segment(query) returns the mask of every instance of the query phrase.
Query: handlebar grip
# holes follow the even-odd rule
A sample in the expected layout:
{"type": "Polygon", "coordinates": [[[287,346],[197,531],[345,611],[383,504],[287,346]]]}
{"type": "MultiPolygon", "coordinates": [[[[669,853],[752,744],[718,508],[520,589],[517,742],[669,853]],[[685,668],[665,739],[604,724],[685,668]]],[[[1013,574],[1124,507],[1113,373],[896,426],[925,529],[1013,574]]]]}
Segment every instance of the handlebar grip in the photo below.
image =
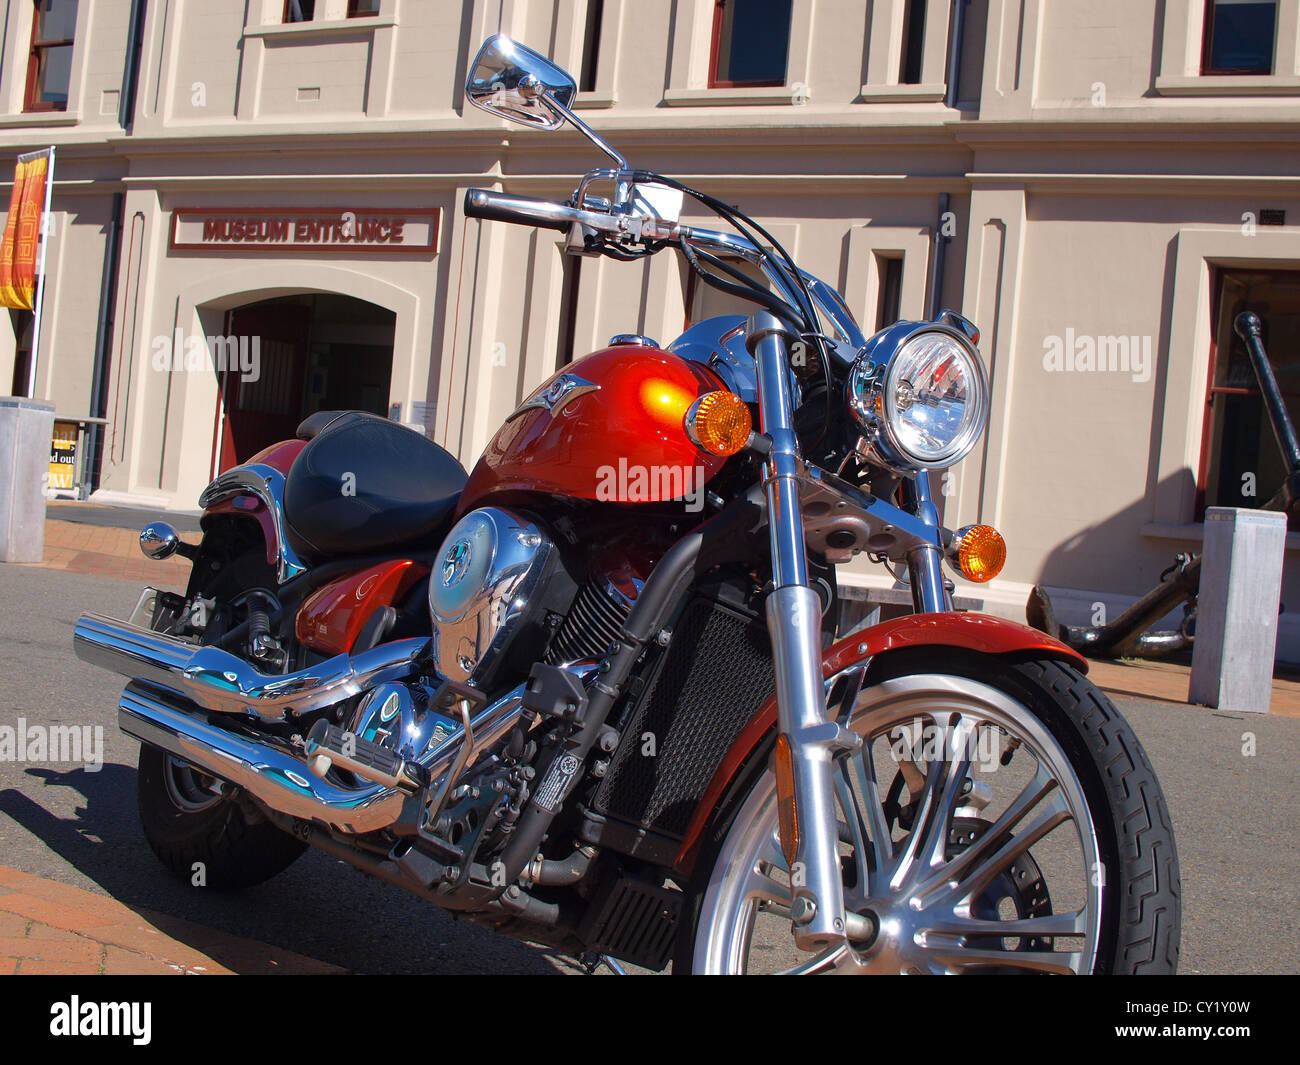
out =
{"type": "Polygon", "coordinates": [[[579,221],[582,213],[564,205],[537,198],[511,195],[485,189],[468,189],[464,199],[464,213],[468,217],[567,231],[574,221],[579,221]]]}

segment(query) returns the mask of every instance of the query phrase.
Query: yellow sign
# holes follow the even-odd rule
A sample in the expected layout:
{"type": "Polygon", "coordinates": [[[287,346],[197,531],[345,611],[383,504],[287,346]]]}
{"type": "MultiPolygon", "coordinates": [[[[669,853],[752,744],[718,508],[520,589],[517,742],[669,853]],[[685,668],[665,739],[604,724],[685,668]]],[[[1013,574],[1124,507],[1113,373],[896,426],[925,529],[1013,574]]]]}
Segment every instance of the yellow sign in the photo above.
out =
{"type": "Polygon", "coordinates": [[[77,437],[77,426],[75,422],[56,422],[54,426],[49,467],[49,487],[55,489],[74,489],[77,437]]]}

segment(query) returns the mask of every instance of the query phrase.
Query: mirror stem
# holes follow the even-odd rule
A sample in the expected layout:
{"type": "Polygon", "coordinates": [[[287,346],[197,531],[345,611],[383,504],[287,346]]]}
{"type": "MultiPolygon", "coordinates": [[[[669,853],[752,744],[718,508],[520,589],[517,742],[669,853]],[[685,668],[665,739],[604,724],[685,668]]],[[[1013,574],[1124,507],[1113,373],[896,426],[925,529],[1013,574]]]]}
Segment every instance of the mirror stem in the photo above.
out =
{"type": "Polygon", "coordinates": [[[593,143],[600,150],[616,163],[620,170],[628,170],[628,164],[626,159],[587,124],[569,109],[559,102],[551,93],[547,92],[546,97],[547,103],[552,107],[593,143]]]}

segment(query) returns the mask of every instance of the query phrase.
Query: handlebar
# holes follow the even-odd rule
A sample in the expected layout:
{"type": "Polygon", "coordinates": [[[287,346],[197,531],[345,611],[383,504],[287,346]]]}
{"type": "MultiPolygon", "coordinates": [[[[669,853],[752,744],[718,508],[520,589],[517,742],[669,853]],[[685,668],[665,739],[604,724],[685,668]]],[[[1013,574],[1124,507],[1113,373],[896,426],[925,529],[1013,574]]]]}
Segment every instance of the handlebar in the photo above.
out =
{"type": "MultiPolygon", "coordinates": [[[[575,223],[594,233],[605,233],[621,242],[641,242],[650,239],[678,246],[685,243],[741,257],[760,267],[783,298],[798,303],[788,281],[774,265],[765,251],[738,234],[725,233],[683,225],[639,214],[616,215],[606,210],[588,210],[539,198],[509,194],[472,187],[464,196],[464,213],[468,217],[568,232],[575,223]]],[[[847,338],[855,350],[866,342],[847,309],[827,285],[800,270],[806,280],[812,283],[813,302],[826,320],[835,323],[836,331],[847,338]]]]}
{"type": "Polygon", "coordinates": [[[539,198],[511,195],[490,190],[476,188],[467,190],[464,201],[464,212],[467,217],[506,222],[563,231],[567,231],[574,222],[583,222],[590,213],[539,198]]]}

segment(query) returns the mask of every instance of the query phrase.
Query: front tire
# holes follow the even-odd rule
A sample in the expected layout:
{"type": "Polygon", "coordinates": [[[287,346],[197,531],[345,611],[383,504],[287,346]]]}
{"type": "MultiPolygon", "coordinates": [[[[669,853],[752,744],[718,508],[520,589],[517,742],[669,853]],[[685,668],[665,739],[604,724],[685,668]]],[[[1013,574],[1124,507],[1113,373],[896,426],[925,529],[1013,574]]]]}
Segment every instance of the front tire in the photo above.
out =
{"type": "Polygon", "coordinates": [[[188,884],[219,890],[235,890],[259,884],[281,872],[302,854],[307,846],[263,819],[252,817],[237,803],[211,790],[211,779],[154,747],[141,745],[137,777],[137,800],[141,826],[151,849],[167,869],[188,884]]]}
{"type": "Polygon", "coordinates": [[[864,737],[863,753],[839,758],[837,779],[846,905],[876,918],[881,931],[874,940],[814,957],[796,952],[789,931],[790,881],[776,831],[774,780],[763,758],[753,761],[711,825],[690,883],[674,970],[680,972],[750,972],[754,971],[1172,973],[1177,965],[1180,922],[1180,884],[1172,828],[1161,789],[1138,739],[1108,699],[1074,668],[1053,660],[1014,661],[953,650],[927,648],[898,652],[876,662],[853,708],[850,727],[864,737]]]}

